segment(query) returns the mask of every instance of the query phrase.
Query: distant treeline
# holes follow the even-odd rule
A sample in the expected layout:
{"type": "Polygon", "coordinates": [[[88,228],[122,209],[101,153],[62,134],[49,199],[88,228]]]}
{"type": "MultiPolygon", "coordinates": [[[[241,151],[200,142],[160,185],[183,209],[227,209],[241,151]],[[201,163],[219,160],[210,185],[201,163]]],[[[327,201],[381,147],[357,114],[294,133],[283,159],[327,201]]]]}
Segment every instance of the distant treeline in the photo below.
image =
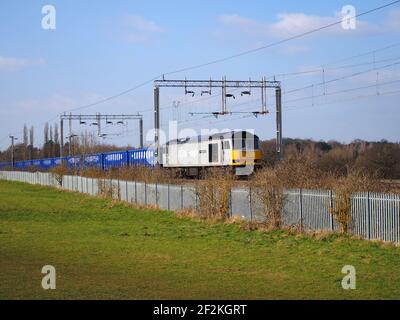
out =
{"type": "MultiPolygon", "coordinates": [[[[337,173],[346,175],[349,170],[354,169],[362,170],[366,173],[386,179],[400,179],[400,143],[394,143],[383,140],[378,142],[372,142],[356,140],[348,144],[344,144],[336,141],[318,141],[286,138],[284,141],[284,157],[288,159],[299,159],[299,154],[306,158],[310,161],[314,162],[317,167],[324,171],[337,173]]],[[[275,140],[268,140],[259,143],[263,153],[263,159],[265,164],[273,166],[277,160],[275,150],[275,140]]]]}

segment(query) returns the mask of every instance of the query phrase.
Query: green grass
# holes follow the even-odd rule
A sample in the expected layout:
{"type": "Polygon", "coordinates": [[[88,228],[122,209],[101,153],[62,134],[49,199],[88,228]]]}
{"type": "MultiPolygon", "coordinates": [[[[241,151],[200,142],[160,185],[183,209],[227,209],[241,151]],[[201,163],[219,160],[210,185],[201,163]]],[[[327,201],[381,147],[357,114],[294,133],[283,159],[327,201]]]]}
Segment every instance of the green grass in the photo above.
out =
{"type": "Polygon", "coordinates": [[[239,225],[213,224],[186,218],[179,218],[170,212],[135,209],[121,203],[113,204],[110,200],[98,198],[15,182],[0,181],[0,299],[7,299],[175,299],[319,299],[400,298],[400,249],[375,243],[334,236],[319,241],[310,237],[279,232],[241,231],[239,225]],[[355,265],[357,272],[357,290],[343,290],[341,286],[341,268],[346,264],[355,265]],[[48,264],[54,265],[57,271],[57,290],[43,290],[41,286],[41,267],[48,264]]]}

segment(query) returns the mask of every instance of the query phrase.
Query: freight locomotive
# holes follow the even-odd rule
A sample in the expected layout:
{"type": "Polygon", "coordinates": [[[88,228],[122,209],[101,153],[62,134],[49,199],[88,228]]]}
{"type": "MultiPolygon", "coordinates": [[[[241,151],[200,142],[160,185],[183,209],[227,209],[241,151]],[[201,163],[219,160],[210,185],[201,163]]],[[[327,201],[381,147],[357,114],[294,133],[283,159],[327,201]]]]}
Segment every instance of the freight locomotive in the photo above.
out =
{"type": "Polygon", "coordinates": [[[165,168],[178,168],[182,170],[184,174],[189,176],[198,175],[202,169],[212,167],[229,167],[233,169],[236,175],[250,175],[255,167],[261,164],[261,152],[259,149],[259,137],[247,131],[231,131],[222,133],[174,140],[168,142],[161,147],[161,165],[165,168]]]}

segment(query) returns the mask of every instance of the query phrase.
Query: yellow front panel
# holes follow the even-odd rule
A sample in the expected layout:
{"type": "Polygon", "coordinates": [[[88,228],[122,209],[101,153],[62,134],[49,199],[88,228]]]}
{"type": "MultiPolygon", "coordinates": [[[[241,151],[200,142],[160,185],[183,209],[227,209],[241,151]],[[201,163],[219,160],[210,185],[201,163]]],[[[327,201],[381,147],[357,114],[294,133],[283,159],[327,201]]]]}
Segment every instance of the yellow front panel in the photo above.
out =
{"type": "Polygon", "coordinates": [[[259,162],[261,159],[261,151],[259,150],[252,151],[232,150],[232,160],[230,164],[230,165],[234,166],[243,165],[250,165],[259,162]]]}

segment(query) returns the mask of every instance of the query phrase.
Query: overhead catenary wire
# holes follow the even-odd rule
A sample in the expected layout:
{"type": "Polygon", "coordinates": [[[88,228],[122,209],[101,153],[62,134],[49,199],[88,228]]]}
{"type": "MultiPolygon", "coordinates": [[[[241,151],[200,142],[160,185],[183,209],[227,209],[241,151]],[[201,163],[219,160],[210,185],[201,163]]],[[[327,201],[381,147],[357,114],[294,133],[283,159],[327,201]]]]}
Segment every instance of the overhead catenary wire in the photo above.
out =
{"type": "MultiPolygon", "coordinates": [[[[283,108],[287,111],[294,111],[306,108],[319,107],[327,105],[336,104],[348,101],[352,101],[357,100],[369,98],[376,96],[378,96],[376,93],[371,93],[373,94],[360,95],[346,99],[340,99],[324,103],[317,104],[305,106],[286,106],[283,108]]],[[[229,121],[233,121],[251,117],[255,117],[251,114],[235,118],[224,119],[213,121],[213,123],[217,123],[229,121]]],[[[209,115],[208,116],[204,116],[196,120],[197,123],[193,126],[195,127],[200,126],[202,122],[207,121],[214,118],[209,115]]],[[[400,95],[400,90],[393,90],[391,91],[383,92],[378,95],[380,96],[400,95]]],[[[185,122],[195,121],[195,119],[186,121],[185,122]]],[[[244,108],[243,111],[248,110],[250,108],[244,108]]]]}
{"type": "MultiPolygon", "coordinates": [[[[379,67],[375,67],[371,69],[358,72],[348,75],[329,80],[326,80],[318,83],[314,83],[303,87],[293,89],[283,92],[282,96],[296,92],[307,89],[315,89],[316,86],[322,86],[322,85],[326,86],[327,84],[354,77],[374,71],[378,69],[383,69],[400,64],[400,62],[394,63],[379,67]]],[[[210,99],[212,97],[207,97],[209,98],[194,100],[196,101],[192,101],[185,103],[181,103],[180,106],[185,106],[189,104],[199,102],[210,99]]],[[[388,59],[381,60],[380,62],[384,62],[388,61],[399,60],[400,56],[396,58],[388,59]]],[[[340,69],[347,67],[348,68],[361,65],[357,64],[355,65],[341,66],[340,69]]],[[[257,99],[253,99],[249,101],[252,102],[259,100],[257,99]]],[[[323,94],[326,95],[326,87],[323,94]]],[[[165,110],[172,107],[166,107],[165,110]]],[[[233,106],[242,104],[238,103],[233,106]]],[[[287,102],[289,101],[284,101],[287,102]]]]}
{"type": "MultiPolygon", "coordinates": [[[[307,89],[314,89],[318,86],[324,86],[324,94],[320,96],[330,95],[330,93],[326,92],[326,85],[335,82],[355,77],[380,69],[384,69],[395,65],[399,65],[399,62],[394,63],[379,67],[375,67],[371,69],[358,72],[347,75],[333,79],[311,84],[304,87],[297,88],[284,92],[283,96],[296,92],[307,89]]],[[[284,100],[285,103],[304,99],[315,98],[319,97],[317,94],[317,96],[313,93],[311,97],[304,97],[292,100],[284,100]]],[[[233,107],[248,103],[257,101],[259,99],[252,99],[243,103],[237,103],[232,106],[233,107]]],[[[200,99],[192,102],[198,102],[202,100],[200,99]]],[[[376,85],[367,86],[367,87],[376,86],[376,85]]],[[[347,91],[351,91],[355,89],[350,89],[347,91]]],[[[185,106],[185,103],[180,104],[185,106]]],[[[399,60],[400,58],[395,58],[399,60]]],[[[331,94],[336,94],[335,92],[331,94]]],[[[364,88],[366,87],[361,87],[364,88]]]]}
{"type": "MultiPolygon", "coordinates": [[[[374,62],[360,63],[349,65],[345,65],[337,67],[331,68],[326,68],[325,71],[330,70],[337,70],[351,68],[361,66],[369,65],[377,63],[400,60],[400,57],[394,57],[386,59],[379,60],[374,62]]],[[[199,102],[203,102],[215,98],[219,98],[221,94],[217,93],[206,97],[190,101],[184,102],[180,101],[179,107],[191,105],[199,102]]],[[[313,69],[306,71],[298,73],[301,74],[306,74],[310,73],[321,72],[321,69],[313,69]]],[[[174,108],[175,107],[169,104],[165,104],[159,107],[161,110],[165,110],[174,108]]],[[[312,86],[316,86],[319,84],[312,84],[306,87],[301,88],[307,89],[312,86]]],[[[147,109],[145,110],[141,110],[138,112],[151,112],[151,109],[147,109]]],[[[284,95],[292,92],[283,91],[281,95],[284,95]]],[[[232,92],[235,92],[241,88],[233,89],[232,92]]],[[[372,70],[376,70],[375,66],[372,70]]],[[[299,74],[297,73],[291,73],[294,74],[299,74]]],[[[370,70],[365,71],[369,72],[370,70]]],[[[384,68],[388,66],[384,66],[384,68]]],[[[290,74],[285,74],[288,75],[290,74]]],[[[296,90],[298,89],[293,89],[296,90]]]]}
{"type": "Polygon", "coordinates": [[[400,65],[400,61],[398,62],[392,63],[378,68],[374,67],[374,68],[358,72],[353,73],[349,75],[344,76],[335,78],[330,80],[325,80],[325,79],[321,82],[312,84],[305,86],[289,90],[290,91],[285,91],[285,94],[288,94],[311,88],[314,86],[326,86],[326,83],[327,84],[354,77],[374,71],[378,69],[384,69],[393,66],[400,65]]]}
{"type": "MultiPolygon", "coordinates": [[[[113,95],[92,103],[65,110],[65,112],[75,111],[91,107],[116,98],[131,92],[140,88],[164,76],[171,75],[179,73],[193,70],[230,60],[247,55],[273,47],[283,44],[287,42],[301,38],[306,36],[332,27],[338,25],[342,23],[342,18],[336,21],[331,23],[284,39],[256,48],[218,59],[212,60],[208,62],[190,66],[178,69],[160,74],[135,86],[113,95]]],[[[348,18],[348,20],[352,20],[369,14],[383,9],[394,5],[400,2],[400,0],[396,0],[374,8],[360,13],[348,18]]]]}
{"type": "MultiPolygon", "coordinates": [[[[354,88],[345,89],[337,91],[330,92],[318,95],[313,95],[294,99],[286,100],[285,99],[285,103],[297,102],[298,101],[313,99],[326,96],[335,95],[337,94],[350,92],[364,89],[376,87],[376,83],[368,85],[354,88]]],[[[381,82],[380,85],[383,86],[392,84],[400,82],[400,79],[390,81],[386,82],[381,82]]],[[[377,95],[379,95],[378,92],[377,95]]]]}
{"type": "MultiPolygon", "coordinates": [[[[233,55],[218,59],[213,60],[205,63],[199,64],[165,73],[163,75],[170,75],[174,74],[188,71],[219,63],[234,59],[235,58],[250,54],[273,47],[277,46],[290,41],[298,39],[317,32],[333,27],[342,23],[342,19],[341,19],[323,26],[289,37],[269,44],[252,49],[241,52],[233,55]]],[[[347,18],[349,20],[353,20],[365,15],[369,14],[396,4],[400,2],[400,0],[397,0],[374,8],[355,15],[347,18]]]]}
{"type": "MultiPolygon", "coordinates": [[[[387,46],[369,51],[356,55],[323,64],[324,70],[333,70],[353,67],[373,64],[381,62],[385,62],[398,59],[399,58],[391,58],[377,61],[373,57],[373,62],[359,63],[357,64],[347,65],[336,67],[327,67],[327,66],[350,60],[369,55],[396,47],[400,46],[400,42],[387,46]]],[[[306,70],[292,72],[282,73],[278,73],[271,76],[267,77],[269,79],[287,77],[307,74],[321,72],[321,67],[319,68],[314,68],[306,70]]]]}
{"type": "MultiPolygon", "coordinates": [[[[314,104],[314,98],[329,96],[361,90],[375,87],[375,84],[369,84],[367,85],[357,87],[344,89],[342,90],[332,91],[328,93],[319,95],[313,95],[296,99],[286,100],[285,103],[296,102],[298,101],[312,99],[311,106],[318,106],[322,104],[314,104]]],[[[379,83],[382,87],[395,84],[400,82],[400,79],[395,79],[387,81],[379,83]]],[[[210,119],[215,118],[211,115],[203,115],[202,117],[188,120],[184,121],[187,122],[202,121],[202,119],[210,119]]],[[[231,113],[232,114],[243,112],[244,113],[249,113],[252,117],[250,109],[254,109],[254,105],[253,107],[240,108],[236,111],[231,113]]],[[[396,91],[387,91],[389,92],[378,93],[374,92],[373,94],[369,94],[365,97],[378,96],[383,96],[398,92],[396,91]]],[[[351,101],[357,99],[358,97],[362,98],[365,96],[356,96],[356,98],[351,98],[347,100],[340,99],[339,102],[347,101],[351,101]]],[[[248,102],[241,103],[234,105],[237,106],[247,104],[254,101],[250,101],[248,102]]],[[[291,106],[284,106],[284,108],[294,108],[291,106]]]]}

